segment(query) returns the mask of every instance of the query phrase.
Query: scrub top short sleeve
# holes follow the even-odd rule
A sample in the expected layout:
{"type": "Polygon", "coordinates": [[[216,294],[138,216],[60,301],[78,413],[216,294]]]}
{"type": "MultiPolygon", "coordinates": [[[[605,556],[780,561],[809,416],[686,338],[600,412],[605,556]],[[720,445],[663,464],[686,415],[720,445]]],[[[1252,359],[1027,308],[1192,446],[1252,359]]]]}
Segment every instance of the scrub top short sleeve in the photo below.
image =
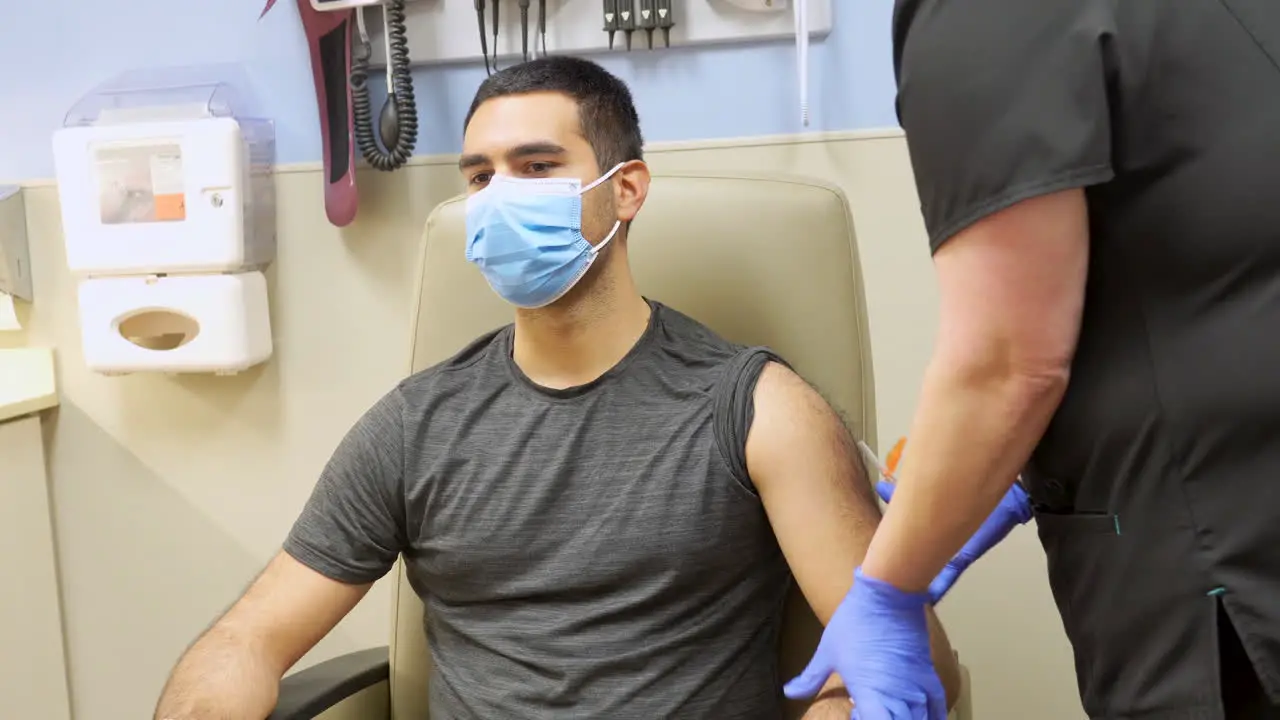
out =
{"type": "Polygon", "coordinates": [[[1037,0],[1028,3],[1005,0],[898,0],[894,15],[895,68],[899,91],[896,108],[906,135],[932,251],[974,222],[1025,199],[1066,189],[1101,183],[1112,178],[1110,118],[1108,91],[1108,42],[1112,33],[1111,0],[1037,0]]]}
{"type": "Polygon", "coordinates": [[[933,249],[978,220],[1029,197],[1078,186],[1086,192],[1089,215],[1089,272],[1070,385],[1023,473],[1034,505],[1051,588],[1074,653],[1082,706],[1092,720],[1232,720],[1280,717],[1280,383],[1280,171],[1280,0],[897,0],[894,23],[898,102],[933,249]],[[1245,708],[1270,705],[1266,715],[1245,708]]]}

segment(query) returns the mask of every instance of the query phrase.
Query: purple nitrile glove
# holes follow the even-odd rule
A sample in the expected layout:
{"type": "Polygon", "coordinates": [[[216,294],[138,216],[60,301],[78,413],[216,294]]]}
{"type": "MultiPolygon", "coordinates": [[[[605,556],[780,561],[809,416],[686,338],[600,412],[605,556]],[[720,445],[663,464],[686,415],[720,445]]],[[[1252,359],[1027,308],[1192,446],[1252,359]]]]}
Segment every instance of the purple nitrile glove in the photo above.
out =
{"type": "Polygon", "coordinates": [[[926,593],[906,593],[885,582],[864,576],[858,567],[852,587],[827,625],[815,654],[803,672],[784,686],[784,694],[793,699],[811,697],[819,692],[832,673],[839,674],[855,706],[851,715],[851,720],[945,720],[947,714],[945,693],[932,662],[926,612],[930,599],[926,593]]]}
{"type": "MultiPolygon", "coordinates": [[[[957,554],[951,559],[930,584],[929,593],[933,604],[937,604],[949,591],[965,570],[1006,537],[1014,527],[1027,523],[1033,517],[1029,496],[1019,483],[1014,483],[991,514],[957,554]]],[[[890,502],[896,486],[892,483],[882,480],[877,483],[877,493],[886,502],[890,502]]]]}

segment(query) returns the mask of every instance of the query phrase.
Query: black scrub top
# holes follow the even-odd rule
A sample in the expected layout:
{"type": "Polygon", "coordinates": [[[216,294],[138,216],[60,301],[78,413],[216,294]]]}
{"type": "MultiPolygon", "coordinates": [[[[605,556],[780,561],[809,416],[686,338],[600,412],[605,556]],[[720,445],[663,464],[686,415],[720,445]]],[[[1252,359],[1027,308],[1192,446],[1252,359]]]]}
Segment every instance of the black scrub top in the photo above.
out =
{"type": "Polygon", "coordinates": [[[1280,0],[897,0],[893,30],[898,103],[933,250],[977,220],[1027,198],[1069,188],[1086,188],[1091,230],[1086,305],[1069,390],[1025,473],[1048,560],[1051,586],[1074,650],[1082,701],[1091,719],[1222,719],[1216,619],[1223,608],[1273,703],[1280,698],[1280,0]]]}

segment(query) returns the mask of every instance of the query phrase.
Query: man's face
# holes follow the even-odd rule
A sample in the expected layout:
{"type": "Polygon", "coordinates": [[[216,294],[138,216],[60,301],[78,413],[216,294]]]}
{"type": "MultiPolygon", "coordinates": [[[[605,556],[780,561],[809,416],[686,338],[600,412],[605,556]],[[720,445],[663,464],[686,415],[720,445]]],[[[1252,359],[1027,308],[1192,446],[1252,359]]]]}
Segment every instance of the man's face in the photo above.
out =
{"type": "MultiPolygon", "coordinates": [[[[568,96],[550,91],[497,97],[486,101],[477,108],[465,132],[459,167],[470,195],[485,188],[495,174],[518,178],[577,178],[584,187],[602,175],[594,151],[583,135],[576,103],[568,96]]],[[[612,183],[606,182],[583,194],[583,235],[592,245],[602,241],[618,219],[612,183]]]]}

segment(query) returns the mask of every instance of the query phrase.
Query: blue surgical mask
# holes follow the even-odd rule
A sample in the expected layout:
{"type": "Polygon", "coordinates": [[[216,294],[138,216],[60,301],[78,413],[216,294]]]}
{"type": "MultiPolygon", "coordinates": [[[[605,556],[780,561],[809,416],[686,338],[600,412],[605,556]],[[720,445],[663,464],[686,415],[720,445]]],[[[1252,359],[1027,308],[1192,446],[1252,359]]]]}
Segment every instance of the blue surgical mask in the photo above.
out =
{"type": "Polygon", "coordinates": [[[601,252],[618,232],[621,222],[616,222],[607,236],[594,248],[582,235],[582,195],[610,178],[620,168],[621,163],[584,188],[579,180],[570,178],[546,178],[526,179],[495,175],[484,189],[469,197],[466,204],[467,245],[466,258],[479,268],[493,289],[510,304],[525,308],[539,308],[553,303],[565,294],[585,275],[601,252]]]}

